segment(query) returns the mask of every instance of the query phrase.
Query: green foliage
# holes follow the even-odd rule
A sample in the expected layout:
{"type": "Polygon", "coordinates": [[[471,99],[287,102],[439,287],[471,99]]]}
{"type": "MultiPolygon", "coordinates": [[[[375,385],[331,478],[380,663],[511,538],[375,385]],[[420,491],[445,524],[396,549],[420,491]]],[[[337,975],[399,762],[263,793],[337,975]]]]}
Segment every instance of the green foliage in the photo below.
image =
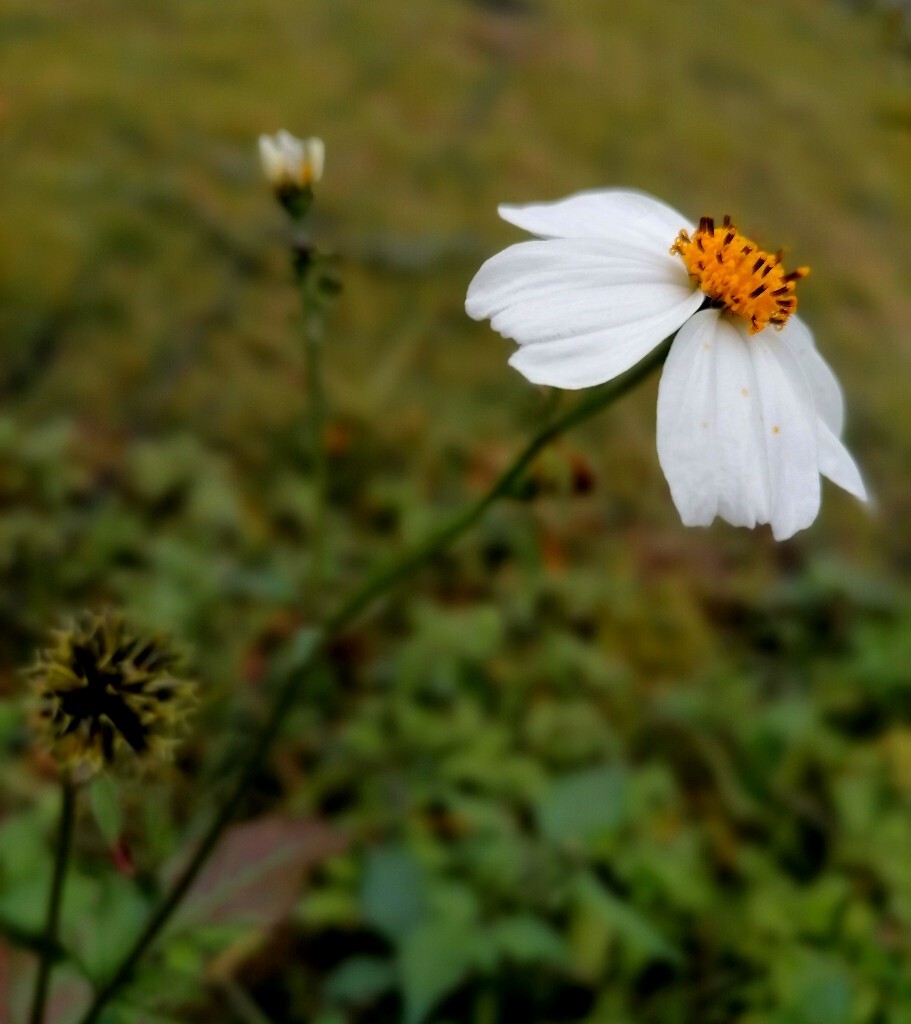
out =
{"type": "Polygon", "coordinates": [[[117,784],[113,776],[102,774],[93,779],[88,789],[90,809],[97,825],[106,843],[113,847],[122,835],[124,822],[117,784]]]}
{"type": "Polygon", "coordinates": [[[115,965],[200,833],[279,675],[297,670],[314,639],[310,627],[374,565],[420,537],[489,484],[528,431],[566,397],[541,395],[504,366],[509,346],[463,316],[464,287],[481,260],[517,235],[495,219],[495,205],[617,183],[653,190],[692,215],[734,213],[745,228],[814,267],[800,302],[847,391],[851,441],[878,501],[871,518],[828,488],[820,522],[789,545],[774,548],[765,532],[685,531],[676,520],[654,457],[654,394],[642,394],[545,454],[521,488],[411,587],[335,643],[223,847],[105,1024],[231,1019],[367,1024],[539,1021],[551,1024],[911,1024],[911,548],[908,543],[907,267],[911,261],[911,194],[906,187],[911,65],[874,16],[821,0],[766,4],[497,0],[400,5],[259,3],[126,5],[94,0],[77,18],[53,0],[14,0],[1,15],[5,244],[0,279],[0,652],[0,1021],[24,1021],[50,874],[56,797],[45,762],[30,747],[19,675],[48,625],[79,606],[114,604],[186,645],[204,692],[195,733],[161,777],[95,782],[83,802],[52,996],[52,1024],[66,1024],[115,965]],[[344,283],[327,341],[330,585],[316,594],[308,587],[313,468],[302,437],[304,360],[282,222],[258,173],[254,138],[279,126],[328,139],[327,171],[316,195],[313,229],[344,283]]]}
{"type": "Polygon", "coordinates": [[[585,770],[557,778],[544,795],[537,809],[537,817],[541,831],[546,838],[557,845],[570,845],[594,838],[602,833],[614,831],[622,824],[627,815],[627,779],[624,771],[613,766],[585,770]]]}

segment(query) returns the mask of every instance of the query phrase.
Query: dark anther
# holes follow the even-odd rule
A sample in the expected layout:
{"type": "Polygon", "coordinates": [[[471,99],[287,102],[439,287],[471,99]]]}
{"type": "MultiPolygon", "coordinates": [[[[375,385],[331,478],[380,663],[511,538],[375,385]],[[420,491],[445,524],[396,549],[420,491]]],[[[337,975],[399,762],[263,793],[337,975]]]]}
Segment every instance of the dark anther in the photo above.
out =
{"type": "Polygon", "coordinates": [[[766,289],[767,285],[761,284],[750,293],[750,298],[755,298],[762,294],[766,289]]]}
{"type": "MultiPolygon", "coordinates": [[[[731,231],[724,237],[723,246],[728,246],[735,236],[735,232],[731,231]]],[[[726,222],[729,221],[729,218],[725,217],[726,222]]]]}
{"type": "Polygon", "coordinates": [[[755,262],[752,269],[752,273],[756,273],[759,269],[765,262],[765,260],[763,257],[759,257],[755,262]]]}

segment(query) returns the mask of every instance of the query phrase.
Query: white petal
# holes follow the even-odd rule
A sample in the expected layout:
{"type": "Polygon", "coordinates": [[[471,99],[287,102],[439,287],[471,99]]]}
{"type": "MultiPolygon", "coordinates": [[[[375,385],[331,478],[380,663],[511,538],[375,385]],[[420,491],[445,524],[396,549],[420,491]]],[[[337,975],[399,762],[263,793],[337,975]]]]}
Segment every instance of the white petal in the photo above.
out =
{"type": "Polygon", "coordinates": [[[797,356],[776,332],[765,331],[750,337],[744,324],[740,333],[750,353],[758,381],[770,476],[772,503],[770,522],[775,540],[784,540],[813,523],[819,511],[821,492],[819,477],[818,419],[814,398],[797,356]]]}
{"type": "Polygon", "coordinates": [[[718,514],[734,525],[750,527],[769,520],[771,507],[770,488],[757,383],[749,355],[737,330],[715,310],[704,310],[693,317],[679,330],[664,367],[659,388],[657,440],[659,459],[683,522],[687,525],[709,525],[718,514]]]}
{"type": "Polygon", "coordinates": [[[259,150],[262,168],[267,180],[273,182],[282,175],[284,168],[284,160],[281,150],[271,137],[263,134],[259,138],[259,150]]]}
{"type": "Polygon", "coordinates": [[[748,526],[770,522],[776,539],[784,539],[813,522],[819,507],[819,479],[816,440],[816,413],[809,389],[795,355],[742,328],[714,309],[699,312],[679,330],[663,370],[658,398],[658,454],[676,505],[685,525],[707,525],[718,515],[734,525],[748,526]]]}
{"type": "Polygon", "coordinates": [[[469,287],[465,309],[476,319],[490,318],[493,329],[523,346],[509,361],[530,380],[569,389],[596,385],[623,373],[675,330],[700,306],[703,296],[694,289],[682,265],[664,253],[619,246],[601,239],[535,241],[517,244],[491,258],[480,269],[469,287]]]}
{"type": "Polygon", "coordinates": [[[582,192],[554,202],[519,205],[502,204],[499,208],[499,216],[513,224],[542,238],[603,238],[626,243],[639,241],[652,244],[665,252],[670,248],[681,229],[692,230],[692,223],[677,211],[649,195],[631,190],[612,189],[582,192]]]}
{"type": "Polygon", "coordinates": [[[845,447],[836,435],[820,418],[818,425],[819,469],[821,473],[837,485],[863,501],[867,501],[867,493],[857,466],[845,447]]]}
{"type": "Polygon", "coordinates": [[[309,170],[309,178],[312,183],[317,183],[322,177],[324,168],[325,156],[325,145],[321,138],[317,137],[311,137],[306,140],[304,144],[306,155],[306,160],[309,170]]]}
{"type": "Polygon", "coordinates": [[[798,317],[792,316],[778,334],[779,338],[791,347],[796,355],[813,394],[818,414],[838,438],[841,436],[844,424],[844,401],[840,386],[833,372],[815,347],[811,331],[798,317]]]}
{"type": "Polygon", "coordinates": [[[299,164],[304,160],[304,145],[302,141],[283,129],[277,133],[276,138],[277,143],[289,168],[294,167],[299,164]]]}

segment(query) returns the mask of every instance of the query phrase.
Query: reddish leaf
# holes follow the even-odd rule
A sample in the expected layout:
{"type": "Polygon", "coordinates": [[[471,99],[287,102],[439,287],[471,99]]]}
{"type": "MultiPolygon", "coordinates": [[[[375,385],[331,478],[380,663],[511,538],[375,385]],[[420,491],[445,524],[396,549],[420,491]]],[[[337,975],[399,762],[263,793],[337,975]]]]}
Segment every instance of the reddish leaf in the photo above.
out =
{"type": "Polygon", "coordinates": [[[92,993],[90,985],[82,978],[71,973],[61,977],[60,972],[55,972],[45,1018],[46,1024],[72,1024],[80,1018],[90,1003],[92,993]]]}
{"type": "Polygon", "coordinates": [[[34,981],[34,972],[38,962],[34,956],[0,943],[0,1021],[11,1022],[24,1020],[34,981]]]}
{"type": "MultiPolygon", "coordinates": [[[[38,959],[32,955],[0,943],[0,1021],[4,1024],[20,1024],[27,1019],[31,1002],[38,959]]],[[[45,1024],[73,1024],[85,1010],[91,997],[91,989],[87,982],[67,969],[57,967],[52,975],[50,992],[45,1013],[45,1024]]]]}
{"type": "Polygon", "coordinates": [[[310,868],[346,848],[345,838],[321,822],[313,820],[291,820],[274,817],[266,817],[231,827],[206,867],[191,888],[175,918],[174,926],[178,928],[203,924],[236,924],[262,928],[271,927],[289,913],[299,898],[305,873],[310,868]]]}
{"type": "Polygon", "coordinates": [[[10,1000],[12,980],[12,951],[6,946],[0,943],[0,1020],[7,1020],[11,1018],[10,1000]]]}

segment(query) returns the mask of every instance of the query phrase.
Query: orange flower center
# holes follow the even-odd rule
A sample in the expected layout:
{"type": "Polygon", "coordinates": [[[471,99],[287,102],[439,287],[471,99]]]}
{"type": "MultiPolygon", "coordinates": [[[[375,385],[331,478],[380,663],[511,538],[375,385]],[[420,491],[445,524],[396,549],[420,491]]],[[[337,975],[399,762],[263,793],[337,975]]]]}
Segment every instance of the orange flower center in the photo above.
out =
{"type": "Polygon", "coordinates": [[[781,264],[781,251],[770,255],[737,231],[729,216],[725,216],[722,227],[716,228],[712,218],[703,216],[692,238],[686,230],[681,230],[670,250],[682,258],[690,276],[698,287],[712,302],[748,322],[751,335],[757,333],[770,324],[779,330],[797,307],[796,282],[810,272],[805,266],[786,274],[781,264]]]}

